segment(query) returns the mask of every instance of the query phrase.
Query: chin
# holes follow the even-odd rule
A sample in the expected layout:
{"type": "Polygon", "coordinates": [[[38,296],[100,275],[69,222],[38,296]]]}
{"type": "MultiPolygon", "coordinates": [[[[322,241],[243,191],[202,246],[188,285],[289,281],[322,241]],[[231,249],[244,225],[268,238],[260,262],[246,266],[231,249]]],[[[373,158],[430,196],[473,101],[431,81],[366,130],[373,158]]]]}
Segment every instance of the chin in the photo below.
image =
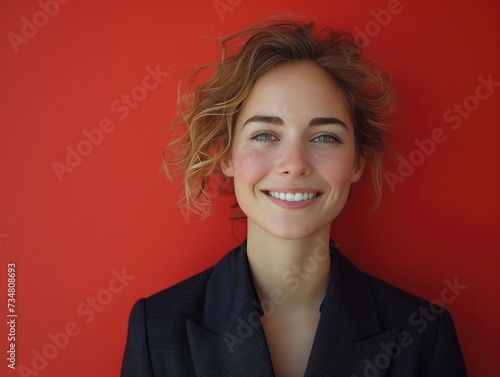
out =
{"type": "Polygon", "coordinates": [[[326,230],[329,234],[331,221],[330,223],[320,225],[313,227],[308,227],[303,224],[283,224],[280,226],[261,226],[260,228],[266,233],[270,236],[278,239],[290,241],[294,241],[303,240],[308,238],[315,237],[320,233],[326,230]]]}

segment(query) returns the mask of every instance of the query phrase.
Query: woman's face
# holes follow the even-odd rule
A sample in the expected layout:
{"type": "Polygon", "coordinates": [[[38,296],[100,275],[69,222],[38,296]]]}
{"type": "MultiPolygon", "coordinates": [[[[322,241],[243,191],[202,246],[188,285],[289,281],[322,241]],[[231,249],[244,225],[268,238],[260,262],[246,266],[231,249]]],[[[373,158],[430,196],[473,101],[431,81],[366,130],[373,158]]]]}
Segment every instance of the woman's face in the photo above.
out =
{"type": "Polygon", "coordinates": [[[341,211],[347,199],[351,184],[361,178],[364,162],[357,159],[353,125],[336,84],[323,69],[308,62],[280,66],[258,79],[243,106],[236,122],[231,157],[221,165],[225,174],[234,178],[234,187],[239,206],[246,215],[249,223],[249,228],[283,239],[294,240],[308,237],[322,231],[329,231],[331,222],[341,211]]]}

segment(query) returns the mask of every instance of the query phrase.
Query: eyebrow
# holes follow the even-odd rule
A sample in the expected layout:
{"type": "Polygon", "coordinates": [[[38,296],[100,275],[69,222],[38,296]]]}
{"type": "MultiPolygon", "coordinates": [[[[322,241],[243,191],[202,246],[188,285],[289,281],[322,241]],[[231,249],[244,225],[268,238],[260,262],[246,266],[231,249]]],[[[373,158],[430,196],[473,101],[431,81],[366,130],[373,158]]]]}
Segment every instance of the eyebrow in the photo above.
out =
{"type": "MultiPolygon", "coordinates": [[[[255,122],[258,123],[264,123],[273,125],[277,126],[281,126],[285,125],[284,121],[280,118],[275,116],[255,115],[246,120],[243,127],[249,123],[255,122]]],[[[342,126],[348,128],[347,124],[340,120],[334,117],[317,117],[310,120],[309,125],[311,127],[332,124],[337,124],[342,126]]]]}

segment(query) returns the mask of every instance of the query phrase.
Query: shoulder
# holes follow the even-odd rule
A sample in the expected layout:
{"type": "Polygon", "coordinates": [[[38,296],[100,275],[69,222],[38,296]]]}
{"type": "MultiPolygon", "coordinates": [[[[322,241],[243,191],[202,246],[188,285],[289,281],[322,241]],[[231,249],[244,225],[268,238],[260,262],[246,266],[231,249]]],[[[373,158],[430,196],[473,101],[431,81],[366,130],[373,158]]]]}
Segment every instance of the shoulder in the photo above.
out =
{"type": "Polygon", "coordinates": [[[175,326],[184,326],[187,319],[198,320],[204,315],[207,305],[221,304],[231,299],[228,295],[233,289],[235,284],[244,278],[244,274],[240,272],[246,268],[245,262],[246,252],[243,244],[226,253],[217,264],[205,270],[174,285],[145,298],[138,300],[132,311],[145,318],[148,322],[148,329],[158,325],[164,328],[171,328],[175,326]]]}
{"type": "Polygon", "coordinates": [[[157,317],[160,315],[165,318],[188,318],[199,313],[203,305],[207,283],[212,274],[214,267],[211,267],[172,286],[143,299],[144,309],[148,317],[157,317]]]}
{"type": "Polygon", "coordinates": [[[441,300],[426,300],[393,285],[379,278],[375,277],[360,270],[346,258],[340,254],[339,265],[339,271],[340,277],[337,283],[342,287],[343,299],[349,309],[349,315],[359,319],[358,325],[375,320],[379,323],[381,330],[386,331],[396,328],[403,331],[415,334],[416,338],[435,340],[441,330],[446,329],[454,331],[453,322],[451,316],[441,300]]]}
{"type": "Polygon", "coordinates": [[[435,307],[428,301],[378,278],[368,274],[365,275],[370,285],[378,312],[381,314],[381,320],[385,320],[387,322],[396,322],[400,320],[408,321],[410,316],[414,313],[418,313],[429,308],[431,305],[433,310],[435,307]]]}
{"type": "Polygon", "coordinates": [[[407,325],[413,316],[423,312],[430,311],[436,314],[442,313],[445,309],[441,306],[434,305],[429,301],[398,287],[370,274],[366,273],[359,269],[343,255],[340,255],[340,261],[342,265],[342,272],[345,279],[344,283],[351,285],[359,285],[363,287],[363,291],[370,290],[367,295],[371,296],[380,320],[383,327],[399,327],[399,325],[407,325]]]}
{"type": "MultiPolygon", "coordinates": [[[[373,276],[362,272],[355,267],[348,267],[358,270],[359,278],[365,280],[370,288],[378,319],[382,331],[389,331],[397,328],[397,343],[393,343],[394,347],[401,350],[401,355],[410,355],[417,360],[422,371],[428,371],[431,375],[450,376],[466,376],[465,367],[453,320],[448,310],[442,306],[443,302],[438,298],[428,301],[373,276]]],[[[353,265],[346,259],[347,263],[353,265]]]]}
{"type": "Polygon", "coordinates": [[[134,305],[130,314],[127,342],[122,368],[122,376],[131,375],[152,376],[156,373],[163,373],[167,370],[172,371],[172,375],[180,375],[184,372],[188,375],[194,375],[194,371],[188,372],[188,367],[190,351],[186,335],[186,320],[197,316],[202,309],[204,301],[207,282],[214,271],[212,267],[148,297],[139,299],[134,305]]]}
{"type": "Polygon", "coordinates": [[[205,299],[206,285],[213,271],[212,267],[148,297],[139,299],[134,305],[130,314],[127,343],[124,360],[123,369],[134,368],[139,364],[150,365],[150,360],[156,360],[150,368],[164,363],[172,368],[179,367],[187,361],[186,357],[189,353],[186,330],[186,320],[195,319],[202,313],[205,299]]]}

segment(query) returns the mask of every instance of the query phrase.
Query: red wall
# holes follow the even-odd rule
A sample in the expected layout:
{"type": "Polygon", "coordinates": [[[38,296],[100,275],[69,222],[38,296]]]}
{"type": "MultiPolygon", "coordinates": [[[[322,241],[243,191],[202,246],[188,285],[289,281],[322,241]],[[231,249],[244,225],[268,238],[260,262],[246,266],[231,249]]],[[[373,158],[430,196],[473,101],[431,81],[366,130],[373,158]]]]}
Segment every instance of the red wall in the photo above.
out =
{"type": "Polygon", "coordinates": [[[217,45],[200,37],[227,33],[279,12],[299,12],[339,29],[360,30],[368,34],[367,52],[391,73],[398,96],[398,112],[393,118],[392,140],[395,153],[403,159],[400,167],[394,159],[387,162],[383,201],[378,211],[372,213],[369,187],[358,184],[344,213],[336,222],[333,234],[343,251],[362,269],[429,300],[440,298],[447,280],[465,286],[447,306],[452,313],[471,376],[497,376],[499,332],[498,228],[499,190],[497,146],[499,138],[498,103],[500,98],[499,3],[487,0],[442,2],[391,0],[305,2],[301,0],[107,1],[100,2],[35,0],[20,2],[4,0],[0,6],[1,61],[0,156],[1,195],[0,238],[0,314],[0,350],[4,356],[9,348],[7,314],[7,263],[16,262],[15,342],[17,371],[10,370],[4,357],[0,363],[1,376],[111,376],[119,373],[130,306],[140,297],[147,296],[215,263],[223,254],[242,240],[244,226],[227,221],[232,198],[217,198],[216,214],[202,223],[187,218],[174,208],[175,188],[158,175],[161,147],[169,140],[166,131],[175,105],[177,79],[187,68],[217,58],[217,45]]]}

